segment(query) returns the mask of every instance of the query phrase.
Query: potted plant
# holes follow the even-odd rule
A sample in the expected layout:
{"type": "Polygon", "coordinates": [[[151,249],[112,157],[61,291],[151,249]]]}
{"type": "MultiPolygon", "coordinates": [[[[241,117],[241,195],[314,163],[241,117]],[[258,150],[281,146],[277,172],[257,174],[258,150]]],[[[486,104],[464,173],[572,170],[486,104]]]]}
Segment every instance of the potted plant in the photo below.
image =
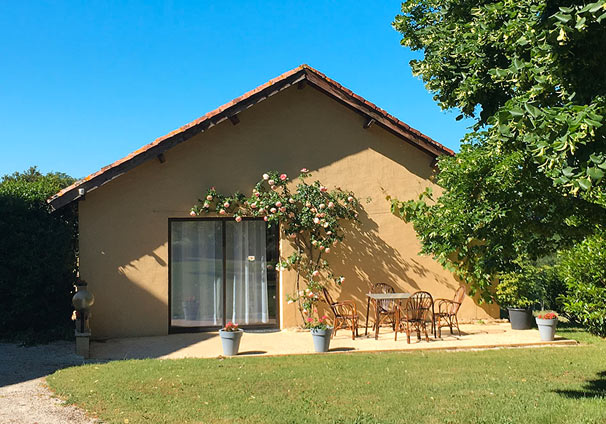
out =
{"type": "Polygon", "coordinates": [[[328,317],[325,315],[319,318],[312,317],[308,317],[306,321],[306,328],[309,328],[312,335],[314,346],[315,352],[328,352],[332,333],[334,327],[328,326],[328,317]]]}
{"type": "Polygon", "coordinates": [[[243,331],[244,330],[240,329],[237,323],[228,322],[225,327],[220,330],[219,331],[222,343],[223,352],[224,356],[234,356],[238,354],[239,347],[243,331]]]}
{"type": "Polygon", "coordinates": [[[536,317],[536,321],[540,334],[541,340],[546,341],[553,341],[555,336],[555,332],[558,321],[558,317],[556,313],[551,311],[543,312],[543,311],[538,313],[536,317]]]}
{"type": "Polygon", "coordinates": [[[532,312],[530,308],[537,300],[537,296],[535,288],[534,280],[522,271],[501,274],[496,289],[495,297],[497,301],[503,308],[507,308],[512,329],[517,330],[523,330],[530,329],[532,325],[532,312]]]}

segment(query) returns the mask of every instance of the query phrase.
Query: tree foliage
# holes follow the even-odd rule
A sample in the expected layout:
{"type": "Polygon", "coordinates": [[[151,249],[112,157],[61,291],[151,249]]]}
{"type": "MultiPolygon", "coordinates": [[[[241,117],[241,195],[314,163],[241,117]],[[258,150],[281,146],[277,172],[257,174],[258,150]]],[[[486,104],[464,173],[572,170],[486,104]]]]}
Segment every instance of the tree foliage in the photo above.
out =
{"type": "Polygon", "coordinates": [[[69,325],[72,311],[71,299],[76,273],[76,238],[77,232],[75,209],[68,207],[52,214],[45,199],[73,182],[73,178],[61,173],[51,173],[43,175],[34,166],[25,172],[4,176],[0,184],[0,258],[0,336],[9,337],[19,334],[29,333],[38,335],[69,325]]]}
{"type": "Polygon", "coordinates": [[[462,0],[407,0],[402,5],[402,14],[396,17],[394,27],[403,34],[402,44],[423,53],[423,59],[411,61],[413,72],[422,78],[443,109],[458,108],[464,116],[477,119],[476,131],[485,126],[487,131],[482,134],[482,142],[510,150],[525,150],[547,176],[573,194],[604,188],[606,168],[606,128],[603,124],[606,113],[606,62],[602,59],[606,48],[606,0],[593,1],[504,0],[490,1],[462,0]]]}
{"type": "Polygon", "coordinates": [[[568,251],[561,253],[561,261],[558,268],[561,277],[566,284],[568,289],[561,299],[564,305],[564,311],[575,320],[581,323],[592,333],[606,338],[606,233],[598,232],[568,251]]]}
{"type": "Polygon", "coordinates": [[[424,253],[433,255],[471,285],[471,290],[491,300],[495,282],[499,276],[521,275],[538,259],[569,247],[604,224],[606,156],[606,63],[602,58],[606,45],[606,1],[494,0],[406,0],[393,25],[403,35],[402,44],[424,55],[411,63],[413,73],[421,77],[442,109],[458,109],[463,117],[474,118],[475,124],[462,143],[461,152],[454,158],[441,158],[436,182],[444,188],[444,194],[435,201],[426,194],[414,201],[392,201],[392,212],[413,223],[422,243],[424,253]]]}
{"type": "Polygon", "coordinates": [[[559,248],[565,248],[593,231],[596,220],[606,224],[606,215],[600,206],[580,198],[563,195],[540,170],[534,161],[521,152],[502,153],[485,146],[463,145],[460,154],[440,160],[440,171],[436,177],[437,184],[447,189],[435,200],[430,190],[422,193],[418,200],[403,201],[392,199],[392,212],[413,224],[422,244],[422,253],[431,255],[460,278],[469,283],[471,294],[479,293],[485,300],[491,300],[494,294],[492,287],[497,276],[501,274],[521,271],[520,260],[533,261],[554,253],[559,248]]]}

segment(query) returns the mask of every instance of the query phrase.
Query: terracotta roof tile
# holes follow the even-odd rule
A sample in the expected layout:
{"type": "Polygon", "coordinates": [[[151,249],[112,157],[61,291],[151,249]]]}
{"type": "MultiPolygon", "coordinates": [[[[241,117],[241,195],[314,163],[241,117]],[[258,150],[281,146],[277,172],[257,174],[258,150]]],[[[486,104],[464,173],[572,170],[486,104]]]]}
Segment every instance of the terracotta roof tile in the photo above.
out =
{"type": "MultiPolygon", "coordinates": [[[[128,165],[140,156],[148,153],[153,149],[158,149],[157,155],[161,153],[160,147],[174,138],[183,135],[182,140],[177,140],[165,149],[167,149],[180,142],[184,141],[191,136],[185,137],[184,133],[204,124],[211,126],[218,122],[213,122],[213,117],[221,121],[229,116],[223,116],[225,111],[237,107],[240,103],[250,101],[255,95],[300,73],[302,78],[293,82],[297,82],[302,79],[306,79],[311,83],[308,78],[314,75],[338,91],[355,100],[370,113],[374,112],[386,120],[387,124],[391,123],[398,134],[407,133],[415,136],[420,140],[407,140],[419,147],[427,149],[434,154],[441,154],[454,155],[453,151],[411,127],[382,109],[333,80],[310,66],[304,64],[279,76],[236,98],[199,118],[161,137],[133,152],[121,159],[78,181],[49,198],[48,201],[56,210],[78,198],[78,190],[82,185],[86,189],[93,189],[109,181],[129,169],[128,165]],[[111,171],[120,169],[120,167],[126,168],[115,175],[104,175],[111,171]]],[[[266,96],[259,99],[259,101],[275,93],[270,91],[266,96]]],[[[132,167],[140,164],[136,163],[132,167]]]]}

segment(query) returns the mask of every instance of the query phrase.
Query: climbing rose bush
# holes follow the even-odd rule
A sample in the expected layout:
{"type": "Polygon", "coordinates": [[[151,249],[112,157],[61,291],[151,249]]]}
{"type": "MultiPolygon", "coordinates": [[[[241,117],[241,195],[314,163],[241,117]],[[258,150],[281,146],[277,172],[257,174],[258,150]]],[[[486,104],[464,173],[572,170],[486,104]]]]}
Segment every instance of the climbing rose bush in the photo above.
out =
{"type": "Polygon", "coordinates": [[[320,299],[322,291],[330,281],[340,285],[344,282],[344,277],[333,273],[325,256],[338,246],[344,240],[343,224],[347,222],[357,223],[359,202],[353,193],[345,191],[340,188],[330,189],[318,181],[308,184],[307,179],[312,176],[305,167],[300,172],[294,190],[287,174],[271,171],[263,174],[261,179],[254,187],[250,196],[237,192],[230,196],[219,194],[214,186],[207,190],[205,195],[191,208],[190,215],[195,216],[212,213],[222,216],[232,216],[236,222],[241,222],[243,217],[261,217],[270,225],[280,225],[281,232],[294,248],[294,252],[288,257],[282,257],[277,265],[279,270],[296,270],[296,292],[287,297],[289,303],[297,302],[305,323],[316,311],[315,306],[320,299]]]}

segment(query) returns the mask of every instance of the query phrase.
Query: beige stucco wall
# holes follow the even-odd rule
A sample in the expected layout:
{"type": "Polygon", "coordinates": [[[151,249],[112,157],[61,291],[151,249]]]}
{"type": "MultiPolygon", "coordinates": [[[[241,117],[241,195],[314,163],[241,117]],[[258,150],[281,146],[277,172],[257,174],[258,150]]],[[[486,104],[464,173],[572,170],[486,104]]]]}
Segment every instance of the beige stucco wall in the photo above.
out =
{"type": "MultiPolygon", "coordinates": [[[[328,259],[347,280],[341,289],[335,289],[335,297],[357,300],[360,312],[365,309],[365,294],[371,282],[386,282],[403,291],[427,290],[437,297],[451,297],[459,285],[451,275],[429,257],[418,256],[419,245],[412,227],[390,214],[386,193],[404,200],[416,197],[430,182],[432,157],[377,126],[363,130],[364,118],[310,87],[300,90],[292,87],[241,113],[239,124],[235,126],[227,121],[166,152],[166,162],[149,161],[91,192],[79,203],[80,219],[80,271],[96,297],[91,324],[94,336],[98,338],[140,335],[162,335],[168,333],[168,218],[185,217],[193,204],[209,186],[214,185],[220,192],[249,191],[265,170],[275,169],[295,176],[300,168],[306,167],[325,184],[351,190],[361,199],[372,198],[368,204],[364,202],[359,231],[348,236],[344,245],[332,251],[328,259]]],[[[287,305],[285,296],[294,290],[294,277],[286,272],[282,274],[281,326],[288,327],[297,325],[298,313],[293,305],[287,305]]],[[[460,313],[462,319],[483,319],[499,314],[496,306],[478,306],[470,299],[466,299],[460,313]]],[[[288,242],[282,241],[282,247],[287,250],[288,242]]]]}

